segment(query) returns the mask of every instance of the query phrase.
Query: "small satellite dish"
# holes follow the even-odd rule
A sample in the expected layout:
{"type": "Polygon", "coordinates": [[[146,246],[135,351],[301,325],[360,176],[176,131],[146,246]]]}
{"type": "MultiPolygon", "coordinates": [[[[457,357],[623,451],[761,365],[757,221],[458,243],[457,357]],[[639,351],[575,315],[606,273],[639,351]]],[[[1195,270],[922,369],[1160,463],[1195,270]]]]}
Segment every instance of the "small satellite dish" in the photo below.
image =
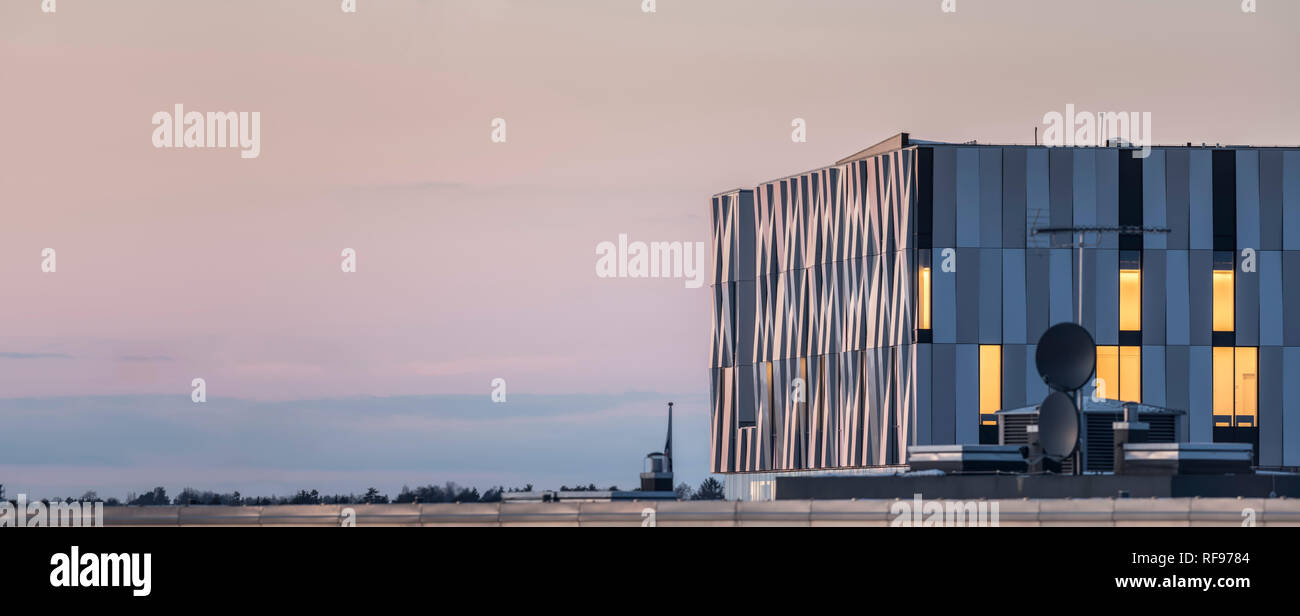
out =
{"type": "Polygon", "coordinates": [[[1049,394],[1039,408],[1038,425],[1039,438],[1044,454],[1053,459],[1061,460],[1073,455],[1077,447],[1079,436],[1079,414],[1074,402],[1069,395],[1058,391],[1049,394]]]}
{"type": "Polygon", "coordinates": [[[1094,340],[1087,330],[1077,324],[1065,322],[1052,326],[1039,339],[1035,356],[1037,370],[1048,386],[1055,390],[1067,392],[1077,390],[1086,384],[1094,372],[1096,360],[1096,349],[1094,340]]]}

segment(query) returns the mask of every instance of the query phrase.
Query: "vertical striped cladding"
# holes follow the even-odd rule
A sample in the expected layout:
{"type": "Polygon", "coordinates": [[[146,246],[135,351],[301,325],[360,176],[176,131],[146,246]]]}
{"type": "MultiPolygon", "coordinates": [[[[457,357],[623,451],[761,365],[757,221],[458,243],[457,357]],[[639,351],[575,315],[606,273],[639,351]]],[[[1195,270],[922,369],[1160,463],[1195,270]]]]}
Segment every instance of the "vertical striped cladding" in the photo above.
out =
{"type": "Polygon", "coordinates": [[[915,227],[915,151],[900,150],[759,185],[747,203],[743,191],[714,198],[714,251],[728,253],[742,242],[727,235],[744,229],[745,214],[731,210],[749,207],[753,251],[715,258],[715,285],[740,287],[740,293],[714,292],[712,448],[713,472],[842,467],[898,463],[914,436],[916,398],[914,332],[915,270],[911,248],[915,227]],[[735,396],[723,391],[729,371],[734,371],[735,396]],[[741,261],[752,263],[752,280],[743,279],[741,261]],[[752,398],[753,416],[737,405],[752,398]],[[734,328],[728,328],[727,317],[735,318],[734,328]],[[736,280],[728,281],[726,272],[735,272],[736,280]],[[752,285],[752,297],[742,290],[752,285]],[[734,354],[734,366],[725,363],[734,354]]]}
{"type": "MultiPolygon", "coordinates": [[[[713,201],[712,471],[734,472],[871,466],[904,462],[908,444],[975,443],[979,437],[979,345],[1002,345],[1002,407],[1036,404],[1047,393],[1034,368],[1035,343],[1050,324],[1074,320],[1078,304],[1078,263],[1065,238],[1033,234],[1034,229],[1048,226],[1141,224],[1169,228],[1170,234],[1145,236],[1141,247],[1141,391],[1144,402],[1187,410],[1190,440],[1212,441],[1212,274],[1216,243],[1234,242],[1239,266],[1246,248],[1255,251],[1255,270],[1235,273],[1236,347],[1259,347],[1258,396],[1261,464],[1300,465],[1300,315],[1300,262],[1300,149],[1237,148],[1216,157],[1212,148],[1157,148],[1136,166],[1127,151],[1114,149],[922,144],[716,196],[713,201]],[[927,237],[931,254],[932,328],[923,339],[915,331],[917,237],[927,237]],[[1232,161],[1230,236],[1216,216],[1216,168],[1225,157],[1232,161]],[[918,148],[926,149],[927,164],[917,165],[918,148]],[[918,193],[930,209],[918,216],[918,193]]],[[[1083,320],[1100,345],[1120,345],[1119,300],[1120,243],[1114,234],[1090,238],[1084,257],[1083,320]]]]}

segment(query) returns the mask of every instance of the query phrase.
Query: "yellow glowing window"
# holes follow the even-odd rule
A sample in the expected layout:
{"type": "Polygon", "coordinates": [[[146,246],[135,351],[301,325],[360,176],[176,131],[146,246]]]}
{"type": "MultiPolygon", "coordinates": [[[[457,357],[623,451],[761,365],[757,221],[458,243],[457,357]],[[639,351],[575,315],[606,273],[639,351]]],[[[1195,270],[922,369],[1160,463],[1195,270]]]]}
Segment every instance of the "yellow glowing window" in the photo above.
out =
{"type": "Polygon", "coordinates": [[[1119,347],[1119,400],[1141,403],[1141,347],[1133,346],[1119,347]]]}
{"type": "Polygon", "coordinates": [[[980,345],[980,412],[982,425],[996,425],[996,420],[993,416],[1001,407],[1001,345],[980,345]]]}
{"type": "Polygon", "coordinates": [[[925,330],[931,329],[931,267],[920,267],[919,272],[918,303],[918,329],[925,330]]]}
{"type": "Polygon", "coordinates": [[[1213,352],[1213,414],[1215,427],[1230,427],[1232,417],[1234,413],[1234,349],[1226,347],[1214,347],[1213,352]]]}
{"type": "Polygon", "coordinates": [[[1234,424],[1239,427],[1252,427],[1257,426],[1257,397],[1258,393],[1257,378],[1257,348],[1235,348],[1235,401],[1234,424]]]}
{"type": "Polygon", "coordinates": [[[1141,271],[1136,269],[1126,269],[1119,272],[1120,310],[1120,331],[1141,331],[1141,271]]]}
{"type": "Polygon", "coordinates": [[[1235,327],[1234,302],[1234,270],[1213,270],[1213,331],[1227,332],[1234,331],[1235,327]]]}
{"type": "Polygon", "coordinates": [[[1119,399],[1119,349],[1115,346],[1097,346],[1097,362],[1096,369],[1097,386],[1096,396],[1103,399],[1119,399]]]}
{"type": "Polygon", "coordinates": [[[1105,399],[1120,400],[1127,402],[1141,402],[1141,347],[1133,346],[1097,346],[1096,376],[1097,380],[1097,397],[1105,399]]]}

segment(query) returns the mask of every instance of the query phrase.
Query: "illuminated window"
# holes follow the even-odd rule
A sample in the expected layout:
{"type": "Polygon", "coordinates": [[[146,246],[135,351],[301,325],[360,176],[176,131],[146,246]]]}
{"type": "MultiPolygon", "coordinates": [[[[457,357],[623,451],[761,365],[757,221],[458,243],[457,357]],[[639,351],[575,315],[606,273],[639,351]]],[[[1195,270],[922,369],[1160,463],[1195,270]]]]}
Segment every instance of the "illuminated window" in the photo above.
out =
{"type": "Polygon", "coordinates": [[[980,345],[980,383],[979,387],[980,405],[980,419],[982,425],[996,425],[996,418],[994,414],[1001,409],[1001,374],[1002,370],[1000,345],[980,345]]]}
{"type": "Polygon", "coordinates": [[[1119,348],[1119,400],[1141,403],[1141,347],[1133,346],[1124,346],[1119,348]]]}
{"type": "Polygon", "coordinates": [[[1234,425],[1238,427],[1257,427],[1257,397],[1258,393],[1257,378],[1258,349],[1249,347],[1235,348],[1235,402],[1234,425]]]}
{"type": "Polygon", "coordinates": [[[1213,418],[1215,427],[1231,427],[1234,413],[1234,348],[1216,347],[1213,350],[1213,418]]]}
{"type": "Polygon", "coordinates": [[[918,313],[918,329],[927,330],[931,329],[931,268],[927,267],[921,267],[919,274],[919,290],[918,313]]]}
{"type": "Polygon", "coordinates": [[[1234,265],[1230,253],[1225,259],[1216,253],[1213,275],[1213,331],[1220,332],[1231,332],[1235,330],[1234,295],[1234,265]]]}
{"type": "Polygon", "coordinates": [[[1141,331],[1141,270],[1121,270],[1119,274],[1120,284],[1120,331],[1141,331]]]}
{"type": "Polygon", "coordinates": [[[1118,346],[1098,346],[1096,367],[1097,389],[1096,393],[1097,397],[1105,399],[1118,399],[1119,373],[1119,365],[1118,346]]]}
{"type": "Polygon", "coordinates": [[[1141,347],[1133,346],[1097,346],[1096,377],[1098,381],[1097,397],[1105,399],[1120,400],[1127,402],[1141,402],[1141,347]]]}
{"type": "Polygon", "coordinates": [[[1213,352],[1213,418],[1215,427],[1258,427],[1258,349],[1253,347],[1230,348],[1226,347],[1214,347],[1213,352]]]}
{"type": "Polygon", "coordinates": [[[929,330],[933,327],[931,321],[932,305],[932,289],[931,250],[919,250],[918,255],[918,295],[917,318],[917,330],[929,330]]]}

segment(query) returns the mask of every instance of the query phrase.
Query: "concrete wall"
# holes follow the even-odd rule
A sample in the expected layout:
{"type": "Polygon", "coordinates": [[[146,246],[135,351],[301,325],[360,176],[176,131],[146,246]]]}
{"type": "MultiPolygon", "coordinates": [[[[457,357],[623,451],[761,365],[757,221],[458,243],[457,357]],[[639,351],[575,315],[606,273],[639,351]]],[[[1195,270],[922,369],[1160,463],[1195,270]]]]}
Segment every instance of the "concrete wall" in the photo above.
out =
{"type": "MultiPolygon", "coordinates": [[[[648,523],[647,509],[653,512],[653,524],[658,527],[689,526],[891,526],[903,505],[911,506],[912,500],[805,500],[750,502],[725,501],[574,503],[489,503],[457,504],[233,507],[209,506],[179,507],[105,507],[105,526],[340,526],[346,508],[355,511],[355,526],[615,526],[636,527],[648,523]]],[[[1300,499],[1155,498],[1147,499],[1094,498],[1090,499],[1026,499],[975,501],[997,506],[999,526],[1242,526],[1245,510],[1252,510],[1256,526],[1300,526],[1300,499]]]]}

